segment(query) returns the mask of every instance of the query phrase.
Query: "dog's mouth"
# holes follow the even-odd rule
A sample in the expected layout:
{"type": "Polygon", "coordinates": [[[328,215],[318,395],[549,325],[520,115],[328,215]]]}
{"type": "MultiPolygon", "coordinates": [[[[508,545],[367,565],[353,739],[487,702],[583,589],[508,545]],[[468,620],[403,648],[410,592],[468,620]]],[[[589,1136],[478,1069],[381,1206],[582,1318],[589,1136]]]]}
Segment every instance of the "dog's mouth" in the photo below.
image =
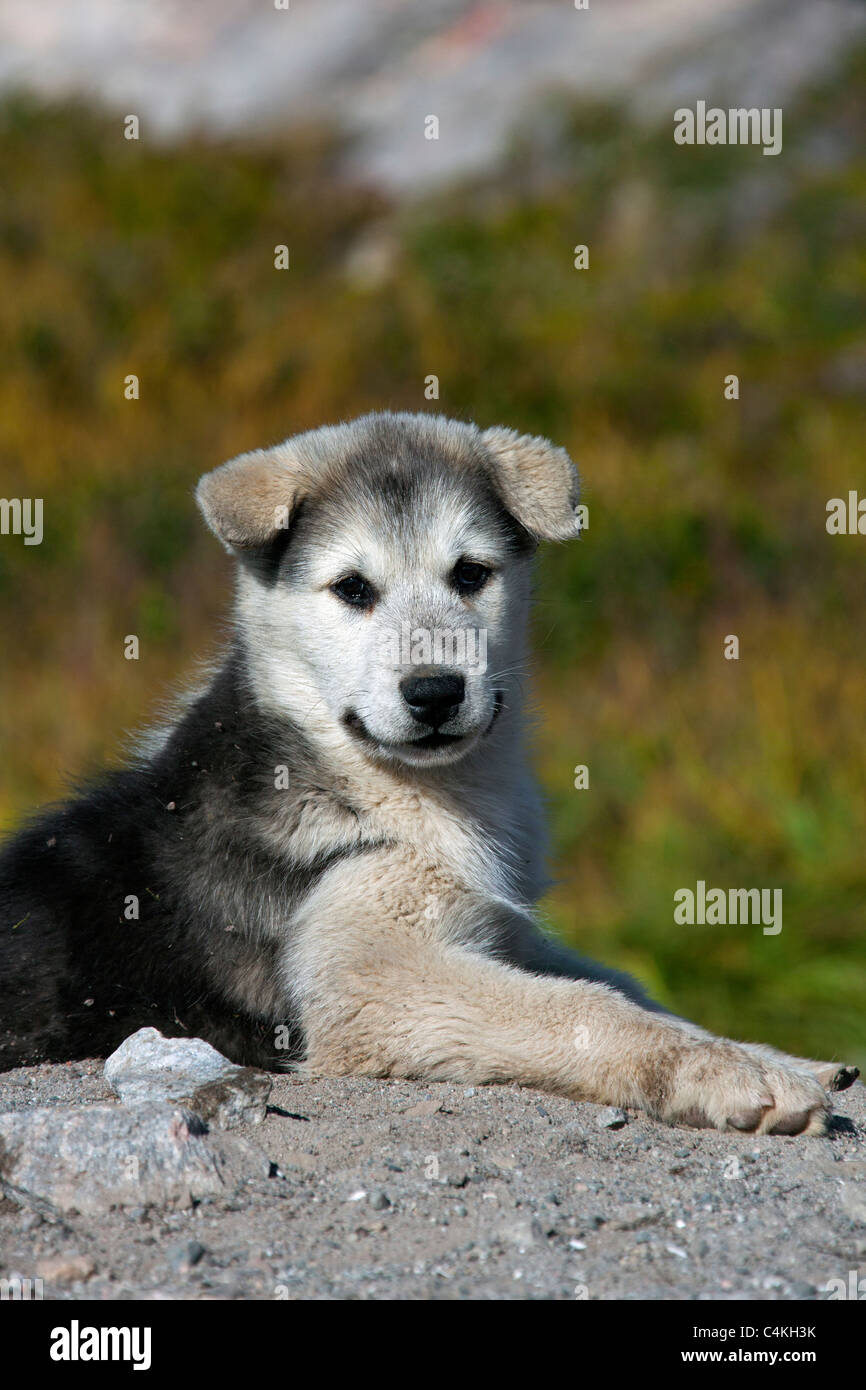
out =
{"type": "Polygon", "coordinates": [[[418,739],[407,741],[408,745],[415,749],[424,750],[431,750],[455,745],[464,741],[466,735],[450,735],[434,731],[429,734],[418,739]]]}
{"type": "MultiPolygon", "coordinates": [[[[342,722],[349,732],[361,742],[391,753],[433,752],[456,747],[461,744],[467,744],[477,736],[475,731],[459,734],[450,734],[435,730],[418,738],[392,742],[381,739],[372,734],[357,711],[351,708],[344,714],[342,722]]],[[[494,694],[494,708],[489,722],[480,735],[483,739],[489,734],[504,707],[504,691],[496,690],[494,694]]]]}

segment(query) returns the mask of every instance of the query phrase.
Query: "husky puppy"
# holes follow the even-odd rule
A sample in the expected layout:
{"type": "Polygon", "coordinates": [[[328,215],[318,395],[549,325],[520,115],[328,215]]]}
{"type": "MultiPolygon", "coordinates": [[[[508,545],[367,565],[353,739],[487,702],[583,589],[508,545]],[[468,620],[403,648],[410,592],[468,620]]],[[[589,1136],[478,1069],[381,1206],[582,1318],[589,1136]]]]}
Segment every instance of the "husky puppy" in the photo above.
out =
{"type": "Polygon", "coordinates": [[[579,958],[544,934],[532,910],[545,885],[539,800],[525,763],[522,703],[532,554],[539,540],[564,540],[578,533],[576,472],[566,453],[545,440],[430,416],[384,413],[300,435],[276,447],[243,455],[201,478],[196,496],[207,523],[238,562],[234,638],[221,668],[153,752],[35,820],[11,841],[0,860],[0,1066],[105,1054],[139,1025],[204,1037],[237,1061],[275,1067],[294,1061],[315,1072],[526,1084],[584,1100],[638,1108],[671,1123],[783,1134],[821,1133],[830,1113],[827,1091],[851,1084],[857,1071],[718,1038],[661,1010],[631,980],[579,958]]]}

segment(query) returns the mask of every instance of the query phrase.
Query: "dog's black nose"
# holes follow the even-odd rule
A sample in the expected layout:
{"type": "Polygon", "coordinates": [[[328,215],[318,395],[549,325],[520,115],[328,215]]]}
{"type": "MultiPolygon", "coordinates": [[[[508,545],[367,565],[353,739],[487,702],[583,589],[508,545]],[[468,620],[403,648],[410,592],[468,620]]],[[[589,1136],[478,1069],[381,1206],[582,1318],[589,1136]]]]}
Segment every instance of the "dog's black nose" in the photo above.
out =
{"type": "Polygon", "coordinates": [[[464,699],[465,691],[465,679],[461,674],[449,673],[432,676],[412,676],[404,678],[400,684],[400,689],[414,720],[437,729],[453,715],[464,699]]]}

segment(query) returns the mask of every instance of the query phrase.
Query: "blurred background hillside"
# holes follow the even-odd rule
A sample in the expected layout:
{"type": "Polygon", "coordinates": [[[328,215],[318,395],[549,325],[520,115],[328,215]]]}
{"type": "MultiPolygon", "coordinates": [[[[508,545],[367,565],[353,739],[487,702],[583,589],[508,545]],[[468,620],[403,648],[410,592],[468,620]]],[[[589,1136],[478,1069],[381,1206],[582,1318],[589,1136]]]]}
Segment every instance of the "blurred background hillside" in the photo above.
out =
{"type": "Polygon", "coordinates": [[[125,730],[141,727],[218,642],[228,610],[231,566],[200,523],[190,493],[199,473],[236,453],[371,408],[431,409],[547,435],[570,448],[581,469],[591,522],[580,542],[542,556],[536,620],[537,758],[552,812],[557,884],[546,905],[551,921],[585,952],[635,972],[667,1003],[717,1030],[866,1064],[864,905],[866,901],[866,537],[827,535],[826,500],[865,490],[862,401],[866,378],[864,296],[866,7],[858,4],[724,0],[697,21],[679,0],[593,0],[589,15],[560,4],[385,3],[293,3],[288,15],[246,3],[38,6],[0,0],[0,494],[45,499],[43,545],[0,536],[0,823],[4,829],[86,771],[123,756],[125,730]],[[672,110],[695,101],[784,106],[784,151],[674,145],[672,110]],[[784,929],[674,925],[673,893],[700,878],[710,886],[783,888],[784,929]],[[126,113],[141,115],[141,139],[122,138],[126,113]],[[142,659],[124,660],[123,637],[138,633],[142,659]],[[423,140],[427,114],[440,115],[440,141],[423,140]],[[723,659],[725,635],[739,635],[740,661],[723,659]],[[574,765],[589,765],[590,790],[574,790],[574,765]],[[274,246],[289,245],[291,269],[274,270],[274,246]],[[589,270],[573,269],[575,244],[589,246],[589,270]],[[124,400],[124,377],[140,377],[140,400],[124,400]],[[723,398],[727,374],[740,376],[740,400],[723,398]],[[424,381],[439,377],[439,401],[424,400],[424,381]]]}

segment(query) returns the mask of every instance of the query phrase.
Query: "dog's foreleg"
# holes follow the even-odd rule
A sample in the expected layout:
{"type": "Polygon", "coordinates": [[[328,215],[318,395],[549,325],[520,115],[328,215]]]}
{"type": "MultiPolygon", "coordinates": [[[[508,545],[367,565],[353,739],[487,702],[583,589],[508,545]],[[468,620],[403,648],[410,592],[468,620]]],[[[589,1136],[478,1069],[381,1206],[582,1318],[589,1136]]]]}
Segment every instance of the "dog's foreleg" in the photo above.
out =
{"type": "MultiPolygon", "coordinates": [[[[532,920],[517,923],[509,939],[508,959],[523,969],[562,978],[589,980],[606,983],[647,1010],[673,1018],[678,1016],[648,996],[641,985],[628,975],[584,958],[546,933],[532,920]]],[[[759,1058],[811,1074],[827,1091],[841,1091],[851,1086],[859,1076],[858,1067],[849,1064],[814,1060],[794,1056],[764,1044],[740,1043],[741,1047],[759,1058]]],[[[683,1019],[678,1019],[694,1036],[706,1039],[712,1036],[698,1025],[683,1019]]]]}
{"type": "Polygon", "coordinates": [[[296,941],[286,964],[306,1035],[308,1067],[323,1073],[383,1075],[476,1084],[512,1080],[579,1099],[642,1109],[669,1122],[776,1133],[823,1133],[828,1111],[827,1095],[813,1077],[748,1052],[737,1044],[696,1031],[675,1018],[648,1011],[605,983],[535,976],[466,945],[467,923],[479,913],[479,900],[398,851],[384,851],[336,865],[312,894],[296,925],[296,941]]]}
{"type": "Polygon", "coordinates": [[[575,980],[584,980],[607,984],[649,1011],[663,1013],[669,1012],[649,997],[640,983],[624,972],[610,968],[584,957],[546,933],[537,923],[528,918],[515,922],[515,930],[509,934],[507,956],[510,962],[534,973],[575,980]]]}

